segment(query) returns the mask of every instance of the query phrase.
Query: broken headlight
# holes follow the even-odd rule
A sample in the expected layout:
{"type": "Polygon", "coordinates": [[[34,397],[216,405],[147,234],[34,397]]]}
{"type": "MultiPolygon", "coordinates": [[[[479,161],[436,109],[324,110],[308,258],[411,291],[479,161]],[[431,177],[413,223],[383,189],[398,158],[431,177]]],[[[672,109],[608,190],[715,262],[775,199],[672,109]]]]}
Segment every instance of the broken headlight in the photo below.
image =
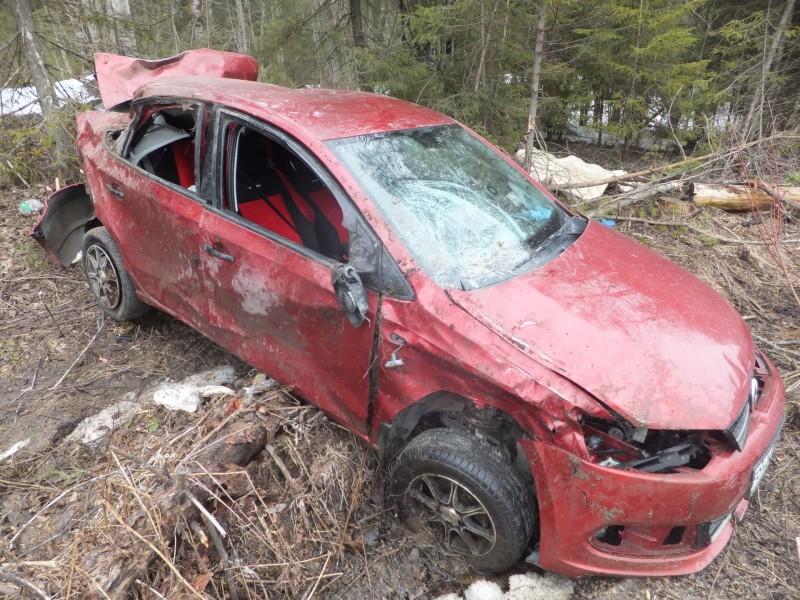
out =
{"type": "Polygon", "coordinates": [[[703,467],[709,462],[711,455],[704,439],[703,432],[693,431],[670,431],[635,428],[626,422],[608,422],[585,417],[582,424],[586,447],[591,461],[599,465],[617,468],[629,468],[654,473],[669,473],[680,467],[699,469],[703,467]]]}

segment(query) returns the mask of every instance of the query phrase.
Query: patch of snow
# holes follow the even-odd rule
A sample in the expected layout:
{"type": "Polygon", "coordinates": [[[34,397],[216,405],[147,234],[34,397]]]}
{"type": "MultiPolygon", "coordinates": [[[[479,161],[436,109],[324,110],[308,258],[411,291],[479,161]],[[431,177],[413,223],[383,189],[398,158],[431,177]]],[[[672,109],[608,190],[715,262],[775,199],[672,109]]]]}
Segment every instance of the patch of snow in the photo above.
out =
{"type": "Polygon", "coordinates": [[[91,447],[95,446],[112,432],[115,428],[125,424],[138,412],[140,405],[133,402],[122,401],[108,406],[100,412],[83,420],[66,438],[66,442],[78,442],[91,447]]]}
{"type": "Polygon", "coordinates": [[[464,600],[503,600],[504,595],[502,590],[498,584],[485,580],[479,580],[472,583],[464,592],[464,600]]]}
{"type": "MultiPolygon", "coordinates": [[[[41,108],[38,101],[38,96],[33,85],[16,88],[7,88],[0,90],[0,116],[13,115],[21,116],[35,114],[41,114],[41,108]]],[[[55,83],[54,88],[57,104],[62,105],[69,100],[74,100],[87,103],[98,99],[87,84],[94,79],[91,76],[83,79],[70,78],[55,83]]]]}
{"type": "Polygon", "coordinates": [[[509,591],[504,595],[504,600],[569,600],[574,590],[574,582],[567,578],[550,573],[540,576],[532,573],[513,575],[509,577],[509,591]]]}
{"type": "Polygon", "coordinates": [[[13,455],[20,450],[27,446],[31,442],[30,438],[24,439],[26,440],[19,441],[14,444],[9,448],[1,453],[0,454],[0,462],[8,458],[13,455]]]}
{"type": "Polygon", "coordinates": [[[153,392],[153,402],[173,410],[180,410],[191,413],[196,412],[204,399],[218,394],[231,395],[235,394],[234,390],[224,385],[233,383],[235,379],[235,370],[233,366],[223,365],[188,377],[178,383],[166,382],[157,387],[153,392]]]}
{"type": "Polygon", "coordinates": [[[194,374],[183,379],[180,383],[193,386],[200,387],[217,385],[221,386],[234,384],[236,378],[235,368],[231,365],[221,365],[211,369],[194,374]]]}
{"type": "Polygon", "coordinates": [[[451,593],[436,598],[436,600],[570,600],[574,590],[574,581],[552,573],[547,573],[542,576],[532,573],[511,575],[508,581],[509,590],[504,593],[501,587],[496,583],[485,580],[476,580],[465,590],[463,598],[457,594],[451,593]]]}

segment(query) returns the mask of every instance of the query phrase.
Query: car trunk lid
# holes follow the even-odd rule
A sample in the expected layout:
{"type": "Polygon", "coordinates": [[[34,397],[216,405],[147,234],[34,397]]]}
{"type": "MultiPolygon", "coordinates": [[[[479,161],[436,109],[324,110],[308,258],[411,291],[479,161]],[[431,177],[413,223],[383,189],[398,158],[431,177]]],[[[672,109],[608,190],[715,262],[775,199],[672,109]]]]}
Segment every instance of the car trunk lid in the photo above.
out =
{"type": "Polygon", "coordinates": [[[135,97],[135,92],[143,85],[163,76],[200,76],[255,81],[258,74],[258,63],[254,58],[242,54],[206,49],[197,49],[184,52],[172,57],[156,60],[147,60],[99,52],[95,56],[95,69],[101,98],[105,109],[113,109],[125,104],[135,97]]]}

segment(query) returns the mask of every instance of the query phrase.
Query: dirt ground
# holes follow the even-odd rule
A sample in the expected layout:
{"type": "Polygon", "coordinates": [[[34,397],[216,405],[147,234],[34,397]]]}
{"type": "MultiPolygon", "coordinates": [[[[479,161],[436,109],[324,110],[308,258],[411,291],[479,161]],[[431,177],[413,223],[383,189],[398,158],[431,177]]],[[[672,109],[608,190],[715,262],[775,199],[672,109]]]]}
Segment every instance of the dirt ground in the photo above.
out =
{"type": "MultiPolygon", "coordinates": [[[[155,311],[132,324],[104,321],[85,287],[80,269],[58,270],[28,234],[36,219],[17,213],[20,200],[47,195],[42,189],[0,193],[0,597],[36,598],[36,592],[19,592],[20,579],[54,598],[102,597],[91,577],[92,560],[104,561],[123,535],[132,545],[123,559],[134,560],[139,552],[162,551],[131,589],[134,598],[432,598],[449,593],[461,595],[480,577],[398,523],[384,495],[384,482],[374,454],[324,415],[267,382],[251,368],[179,322],[155,311]],[[209,488],[213,515],[227,535],[220,545],[209,539],[207,516],[198,516],[176,523],[173,541],[163,539],[156,522],[169,518],[157,501],[160,480],[178,475],[184,465],[195,483],[224,477],[223,493],[209,488]],[[269,452],[263,452],[245,469],[198,473],[196,458],[220,430],[247,412],[269,431],[269,452]],[[227,384],[236,394],[211,396],[196,413],[177,412],[152,404],[153,390],[165,381],[176,381],[221,365],[232,365],[234,374],[227,384]],[[107,426],[106,437],[92,448],[68,437],[82,420],[114,405],[117,413],[107,426]],[[134,539],[127,525],[136,514],[152,523],[143,540],[134,539]]],[[[789,391],[786,425],[763,485],[727,549],[704,571],[686,577],[564,580],[523,564],[514,573],[528,573],[545,585],[535,598],[630,598],[787,599],[800,597],[800,415],[800,309],[787,284],[800,285],[798,244],[785,245],[780,253],[786,269],[776,266],[774,251],[757,243],[774,223],[754,224],[751,215],[704,211],[681,216],[652,205],[631,208],[617,228],[687,268],[725,295],[744,316],[760,344],[779,366],[789,391]],[[722,243],[696,230],[749,243],[722,243]],[[696,229],[644,222],[682,222],[696,229]]],[[[783,239],[800,239],[798,222],[783,222],[783,239]]],[[[492,580],[507,590],[509,574],[492,580]]]]}

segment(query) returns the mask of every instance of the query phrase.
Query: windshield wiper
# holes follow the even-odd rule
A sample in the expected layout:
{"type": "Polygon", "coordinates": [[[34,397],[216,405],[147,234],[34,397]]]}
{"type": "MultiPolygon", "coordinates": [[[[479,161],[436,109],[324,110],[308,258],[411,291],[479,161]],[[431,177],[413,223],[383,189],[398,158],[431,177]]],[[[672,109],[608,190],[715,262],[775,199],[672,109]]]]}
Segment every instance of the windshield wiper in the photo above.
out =
{"type": "Polygon", "coordinates": [[[563,247],[562,251],[566,249],[573,241],[583,233],[587,226],[587,221],[578,216],[572,216],[563,223],[560,228],[545,239],[534,251],[534,256],[553,246],[553,243],[560,239],[572,237],[573,239],[563,247]]]}

